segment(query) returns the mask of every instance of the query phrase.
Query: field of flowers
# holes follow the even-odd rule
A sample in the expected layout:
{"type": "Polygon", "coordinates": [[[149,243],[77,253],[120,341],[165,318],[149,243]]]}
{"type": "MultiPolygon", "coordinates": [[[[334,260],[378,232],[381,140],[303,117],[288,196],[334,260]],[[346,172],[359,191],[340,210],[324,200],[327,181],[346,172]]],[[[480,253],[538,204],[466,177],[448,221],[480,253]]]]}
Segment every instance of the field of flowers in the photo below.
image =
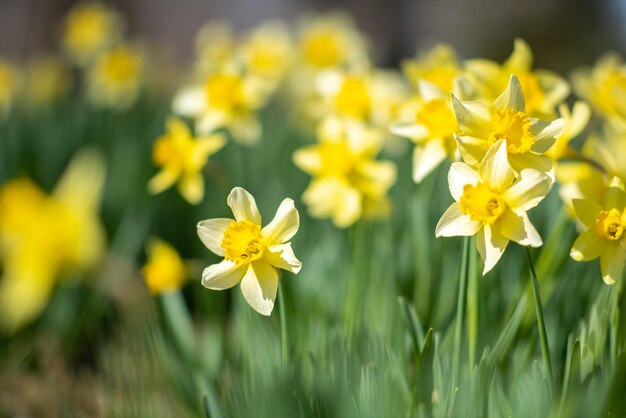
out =
{"type": "Polygon", "coordinates": [[[565,76],[535,66],[531,46],[517,38],[503,63],[483,58],[461,59],[451,45],[437,44],[390,69],[376,68],[368,38],[345,13],[309,14],[291,25],[274,20],[236,33],[226,21],[210,21],[198,31],[192,68],[170,68],[160,63],[150,45],[129,37],[122,14],[104,3],[84,0],[73,7],[60,25],[58,51],[19,63],[0,57],[0,417],[529,417],[626,417],[626,318],[623,289],[626,249],[626,64],[617,53],[608,53],[565,76]]]}

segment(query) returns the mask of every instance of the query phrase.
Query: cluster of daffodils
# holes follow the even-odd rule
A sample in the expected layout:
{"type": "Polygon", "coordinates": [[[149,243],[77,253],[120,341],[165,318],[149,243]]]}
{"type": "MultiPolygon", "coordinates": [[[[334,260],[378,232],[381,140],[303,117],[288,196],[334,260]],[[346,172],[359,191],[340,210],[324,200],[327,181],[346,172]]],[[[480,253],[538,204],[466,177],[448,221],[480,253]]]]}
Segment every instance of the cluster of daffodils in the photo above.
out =
{"type": "Polygon", "coordinates": [[[98,212],[104,181],[105,171],[103,161],[96,155],[90,152],[83,152],[76,156],[70,164],[51,194],[47,194],[31,180],[24,178],[15,179],[4,184],[0,189],[0,262],[2,274],[0,278],[0,330],[11,333],[36,318],[46,306],[57,281],[62,277],[67,277],[91,270],[99,264],[105,251],[105,233],[98,216],[98,212]]]}

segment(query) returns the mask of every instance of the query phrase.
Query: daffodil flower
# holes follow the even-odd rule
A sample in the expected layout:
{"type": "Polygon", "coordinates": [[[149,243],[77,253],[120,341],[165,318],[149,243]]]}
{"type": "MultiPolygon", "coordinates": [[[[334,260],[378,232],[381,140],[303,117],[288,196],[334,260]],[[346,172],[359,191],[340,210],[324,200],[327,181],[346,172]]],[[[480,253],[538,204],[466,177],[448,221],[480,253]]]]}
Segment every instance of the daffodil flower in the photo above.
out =
{"type": "Polygon", "coordinates": [[[533,58],[532,51],[526,42],[521,39],[516,39],[514,43],[514,49],[511,55],[502,65],[486,59],[475,59],[466,61],[464,75],[475,89],[477,96],[477,100],[483,100],[490,102],[496,98],[506,85],[511,74],[516,75],[520,82],[522,91],[526,101],[526,112],[529,116],[541,118],[554,118],[556,107],[566,99],[570,91],[568,83],[557,74],[547,70],[532,70],[533,58]]]}
{"type": "Polygon", "coordinates": [[[551,159],[543,154],[554,144],[555,138],[562,134],[564,123],[563,119],[556,119],[549,123],[530,117],[525,111],[524,97],[518,78],[512,75],[506,88],[490,107],[480,102],[469,101],[461,102],[453,95],[452,99],[459,130],[456,137],[461,155],[464,161],[471,166],[478,167],[486,153],[496,142],[506,140],[509,161],[514,170],[519,172],[526,168],[533,168],[546,173],[551,172],[553,164],[551,159]]]}
{"type": "Polygon", "coordinates": [[[269,21],[256,28],[250,33],[244,39],[240,48],[242,57],[246,67],[250,71],[255,74],[270,81],[277,82],[281,81],[293,61],[294,49],[288,28],[282,22],[274,21],[269,21]]]}
{"type": "Polygon", "coordinates": [[[168,133],[157,139],[153,148],[153,159],[155,164],[163,169],[149,181],[148,188],[151,193],[156,194],[162,192],[178,182],[178,189],[182,196],[191,204],[198,204],[204,196],[204,178],[201,171],[206,165],[208,157],[216,152],[224,146],[225,140],[221,134],[214,134],[203,137],[194,138],[186,124],[178,118],[172,118],[167,122],[168,133]]]}
{"type": "Polygon", "coordinates": [[[465,163],[457,162],[452,164],[448,176],[450,192],[455,201],[442,216],[437,225],[436,237],[465,236],[476,235],[476,246],[481,257],[484,261],[483,275],[490,271],[500,259],[510,240],[525,246],[538,247],[542,245],[542,239],[530,221],[526,212],[539,204],[549,191],[551,184],[550,178],[540,171],[530,168],[522,169],[518,178],[507,159],[507,140],[501,140],[491,147],[477,170],[465,163]]]}
{"type": "Polygon", "coordinates": [[[453,89],[453,83],[455,79],[462,74],[462,69],[457,58],[456,53],[452,47],[446,44],[437,44],[432,49],[419,54],[416,58],[403,61],[401,66],[403,71],[413,86],[420,90],[420,82],[424,80],[435,85],[443,91],[447,93],[453,89]]]}
{"type": "Polygon", "coordinates": [[[314,177],[302,197],[307,206],[311,215],[318,218],[331,218],[336,226],[343,228],[350,226],[363,216],[384,215],[384,211],[374,210],[370,212],[364,209],[368,208],[377,209],[388,207],[386,194],[396,180],[396,166],[390,161],[377,161],[375,158],[384,143],[380,132],[358,123],[351,123],[332,118],[322,122],[318,130],[318,143],[301,149],[294,153],[293,160],[298,167],[314,177]]]}
{"type": "Polygon", "coordinates": [[[196,36],[195,47],[196,58],[195,67],[197,75],[203,78],[229,65],[235,59],[236,43],[235,36],[231,27],[227,22],[218,20],[208,22],[201,28],[196,36]]]}
{"type": "Polygon", "coordinates": [[[391,133],[408,138],[416,144],[413,154],[413,180],[419,183],[447,158],[456,159],[457,147],[454,135],[457,130],[457,124],[451,101],[450,96],[434,84],[421,79],[418,84],[421,100],[418,104],[415,113],[414,119],[397,123],[391,126],[391,133]]]}
{"type": "Polygon", "coordinates": [[[600,257],[600,266],[603,279],[606,284],[612,284],[622,276],[626,259],[626,193],[624,189],[624,183],[619,179],[614,177],[609,184],[601,204],[591,199],[574,199],[573,204],[578,218],[587,229],[577,238],[572,247],[570,255],[575,261],[588,261],[600,257]]]}
{"type": "Polygon", "coordinates": [[[146,284],[152,294],[158,294],[171,292],[180,289],[183,285],[188,275],[187,269],[179,254],[172,245],[158,238],[151,238],[146,249],[148,260],[142,269],[142,273],[146,284]]]}
{"type": "Polygon", "coordinates": [[[570,142],[580,134],[586,127],[591,116],[591,110],[589,106],[586,102],[580,100],[575,102],[574,107],[570,110],[566,104],[561,104],[558,109],[559,115],[564,121],[564,128],[561,134],[556,139],[555,144],[545,153],[556,162],[567,156],[570,150],[570,142]]]}
{"type": "Polygon", "coordinates": [[[301,270],[301,263],[294,254],[289,240],[295,235],[299,227],[299,215],[292,199],[287,198],[282,201],[273,220],[262,228],[261,216],[253,196],[243,188],[235,187],[228,196],[227,203],[230,207],[235,219],[218,218],[201,221],[197,226],[198,235],[206,247],[215,254],[225,258],[220,263],[209,266],[203,271],[202,284],[209,289],[218,290],[228,289],[240,283],[243,296],[253,309],[263,315],[269,316],[273,310],[279,279],[277,268],[283,269],[296,274],[301,270]]]}

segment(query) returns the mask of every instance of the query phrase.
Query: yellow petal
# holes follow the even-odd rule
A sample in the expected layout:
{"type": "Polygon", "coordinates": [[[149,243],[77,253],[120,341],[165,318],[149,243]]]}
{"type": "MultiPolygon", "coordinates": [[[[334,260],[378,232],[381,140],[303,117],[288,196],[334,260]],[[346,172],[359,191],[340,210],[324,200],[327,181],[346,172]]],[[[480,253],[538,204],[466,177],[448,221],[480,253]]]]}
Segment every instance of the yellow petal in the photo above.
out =
{"type": "Polygon", "coordinates": [[[258,210],[254,197],[246,190],[240,187],[234,187],[227,198],[227,204],[231,209],[237,221],[247,220],[257,225],[261,225],[261,216],[258,210]]]}
{"type": "Polygon", "coordinates": [[[524,72],[532,70],[533,56],[532,51],[527,43],[522,38],[517,38],[514,42],[514,48],[512,53],[504,63],[503,66],[512,73],[524,72]]]}
{"type": "Polygon", "coordinates": [[[464,214],[461,210],[458,202],[454,202],[444,213],[437,224],[435,233],[436,237],[467,236],[471,236],[477,233],[481,226],[481,222],[471,219],[469,215],[464,214]]]}
{"type": "Polygon", "coordinates": [[[503,196],[508,206],[513,209],[519,209],[526,211],[538,205],[540,201],[544,199],[550,190],[551,184],[550,178],[545,174],[537,170],[528,168],[521,171],[519,180],[505,192],[503,196]]]}
{"type": "Polygon", "coordinates": [[[519,80],[516,75],[511,75],[507,87],[493,103],[493,110],[502,110],[513,109],[520,112],[525,112],[524,98],[519,80]]]}
{"type": "Polygon", "coordinates": [[[210,251],[219,256],[224,256],[224,249],[220,246],[223,239],[224,233],[228,227],[234,220],[226,218],[214,218],[201,221],[197,224],[197,233],[199,237],[204,244],[210,251]]]}
{"type": "Polygon", "coordinates": [[[292,199],[286,198],[281,203],[277,211],[273,220],[266,226],[262,230],[262,235],[266,241],[267,245],[280,244],[286,242],[294,236],[298,230],[300,221],[298,212],[292,199]]]}
{"type": "Polygon", "coordinates": [[[250,306],[262,315],[269,316],[273,309],[277,291],[278,283],[278,273],[271,265],[261,260],[249,264],[241,283],[241,290],[244,297],[250,306]]]}
{"type": "Polygon", "coordinates": [[[595,226],[598,215],[603,208],[597,203],[591,200],[587,199],[572,199],[572,203],[577,216],[584,225],[590,228],[596,227],[595,226]]]}
{"type": "Polygon", "coordinates": [[[442,163],[447,157],[447,152],[442,142],[439,138],[436,138],[427,142],[423,145],[419,145],[415,146],[413,154],[413,179],[416,183],[420,183],[423,179],[442,163]]]}
{"type": "Polygon", "coordinates": [[[452,163],[448,175],[448,182],[451,195],[457,201],[459,201],[463,193],[464,186],[467,184],[474,186],[481,181],[479,173],[468,165],[461,162],[452,163]]]}
{"type": "Polygon", "coordinates": [[[192,174],[186,175],[182,178],[178,186],[179,191],[186,201],[190,203],[195,205],[200,203],[204,195],[204,178],[201,173],[192,174]]]}
{"type": "Polygon", "coordinates": [[[499,190],[504,191],[511,185],[515,177],[515,175],[508,161],[507,148],[506,141],[498,141],[489,149],[480,165],[479,170],[480,175],[483,181],[499,190]]]}
{"type": "Polygon", "coordinates": [[[608,246],[607,241],[598,236],[596,232],[592,229],[588,229],[579,235],[579,236],[575,241],[570,252],[570,256],[577,261],[588,261],[596,258],[605,251],[608,246]]]}
{"type": "Polygon", "coordinates": [[[237,265],[231,261],[227,260],[223,260],[222,262],[208,266],[204,270],[202,276],[202,285],[213,290],[223,290],[233,287],[241,281],[247,269],[247,265],[237,265]]]}
{"type": "Polygon", "coordinates": [[[317,176],[321,172],[322,168],[322,159],[320,154],[318,145],[314,145],[305,147],[294,152],[292,159],[295,165],[306,173],[313,176],[317,176]]]}
{"type": "Polygon", "coordinates": [[[462,134],[469,134],[486,138],[490,132],[490,114],[487,106],[480,102],[462,102],[452,95],[452,99],[453,109],[456,117],[459,130],[462,134]]]}
{"type": "Polygon", "coordinates": [[[618,280],[622,279],[624,269],[624,265],[626,261],[626,250],[620,246],[617,242],[616,242],[606,247],[605,251],[601,254],[600,259],[601,272],[605,283],[609,285],[614,283],[618,280]]]}
{"type": "Polygon", "coordinates": [[[180,175],[180,171],[178,168],[166,167],[149,180],[148,185],[148,189],[151,194],[157,194],[167,189],[177,182],[180,175]]]}
{"type": "Polygon", "coordinates": [[[525,211],[516,213],[509,209],[499,218],[499,224],[500,232],[504,237],[521,245],[535,247],[540,247],[543,243],[540,236],[530,221],[525,211]]]}
{"type": "Polygon", "coordinates": [[[263,257],[267,262],[275,267],[289,271],[295,274],[298,274],[303,264],[297,258],[294,253],[290,243],[286,243],[267,247],[263,257]]]}

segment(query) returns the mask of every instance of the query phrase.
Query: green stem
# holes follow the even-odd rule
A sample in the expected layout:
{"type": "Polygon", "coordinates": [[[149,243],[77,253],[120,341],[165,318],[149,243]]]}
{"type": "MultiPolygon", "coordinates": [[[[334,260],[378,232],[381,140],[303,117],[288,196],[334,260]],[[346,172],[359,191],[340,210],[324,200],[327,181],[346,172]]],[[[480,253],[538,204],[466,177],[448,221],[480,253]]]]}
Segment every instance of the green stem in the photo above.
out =
{"type": "Polygon", "coordinates": [[[477,264],[477,251],[474,250],[475,237],[472,237],[471,240],[469,252],[469,272],[467,296],[468,333],[469,353],[469,360],[470,372],[475,362],[476,356],[476,349],[478,322],[479,286],[477,264]]]}
{"type": "Polygon", "coordinates": [[[279,280],[278,290],[279,304],[279,311],[281,331],[281,344],[282,364],[285,369],[289,363],[288,340],[288,335],[286,323],[286,315],[285,310],[286,310],[283,287],[282,280],[279,280]]]}
{"type": "MultiPolygon", "coordinates": [[[[468,275],[468,261],[471,242],[470,237],[465,237],[464,240],[461,264],[457,302],[457,310],[455,324],[454,347],[453,367],[452,372],[451,399],[452,399],[457,386],[461,353],[462,338],[464,322],[464,316],[465,310],[468,275]]],[[[452,403],[449,409],[452,410],[452,403]]]]}
{"type": "Polygon", "coordinates": [[[613,287],[612,298],[612,302],[610,340],[611,344],[610,348],[611,360],[615,368],[617,363],[618,351],[618,345],[619,337],[618,339],[620,313],[619,310],[619,300],[621,288],[621,281],[618,281],[613,287]]]}
{"type": "Polygon", "coordinates": [[[545,371],[550,389],[550,393],[552,389],[553,376],[549,345],[547,336],[539,286],[534,264],[533,257],[530,248],[526,247],[527,256],[528,260],[530,273],[531,277],[533,294],[534,298],[538,329],[540,338],[542,358],[545,371]]]}

